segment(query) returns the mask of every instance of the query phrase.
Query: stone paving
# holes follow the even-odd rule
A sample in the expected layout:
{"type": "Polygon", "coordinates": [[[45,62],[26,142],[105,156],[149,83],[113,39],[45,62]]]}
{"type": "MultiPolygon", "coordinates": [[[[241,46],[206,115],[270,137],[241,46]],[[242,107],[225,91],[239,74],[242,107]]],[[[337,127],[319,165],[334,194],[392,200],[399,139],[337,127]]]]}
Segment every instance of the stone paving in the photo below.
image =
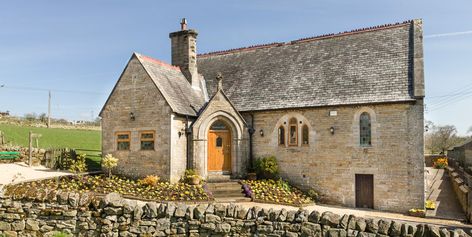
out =
{"type": "Polygon", "coordinates": [[[427,177],[426,183],[428,188],[427,189],[426,200],[431,200],[435,201],[436,205],[436,210],[427,210],[427,216],[445,219],[461,220],[465,220],[465,215],[453,189],[451,181],[449,176],[444,169],[435,169],[431,167],[426,167],[425,170],[427,177]]]}

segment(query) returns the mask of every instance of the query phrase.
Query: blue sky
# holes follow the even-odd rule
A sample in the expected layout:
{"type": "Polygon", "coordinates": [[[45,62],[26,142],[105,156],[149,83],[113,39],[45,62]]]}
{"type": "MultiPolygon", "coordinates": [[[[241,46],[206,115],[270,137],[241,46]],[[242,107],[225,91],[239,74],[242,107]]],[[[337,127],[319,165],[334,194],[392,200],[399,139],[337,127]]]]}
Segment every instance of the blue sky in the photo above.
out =
{"type": "Polygon", "coordinates": [[[113,86],[117,80],[132,52],[137,52],[170,62],[170,45],[168,33],[178,30],[180,18],[187,17],[190,27],[199,30],[198,49],[200,53],[264,43],[287,41],[300,38],[419,18],[424,20],[424,41],[427,119],[439,124],[451,124],[456,126],[461,134],[465,134],[472,123],[472,31],[472,4],[471,0],[451,1],[415,1],[407,0],[385,1],[317,1],[313,0],[289,1],[272,0],[208,1],[126,1],[122,0],[68,1],[6,1],[0,0],[0,85],[5,85],[0,91],[0,111],[10,110],[15,116],[31,112],[41,113],[47,111],[47,90],[52,90],[52,116],[74,120],[87,119],[97,115],[113,86]],[[454,32],[469,32],[442,36],[436,35],[454,32]]]}

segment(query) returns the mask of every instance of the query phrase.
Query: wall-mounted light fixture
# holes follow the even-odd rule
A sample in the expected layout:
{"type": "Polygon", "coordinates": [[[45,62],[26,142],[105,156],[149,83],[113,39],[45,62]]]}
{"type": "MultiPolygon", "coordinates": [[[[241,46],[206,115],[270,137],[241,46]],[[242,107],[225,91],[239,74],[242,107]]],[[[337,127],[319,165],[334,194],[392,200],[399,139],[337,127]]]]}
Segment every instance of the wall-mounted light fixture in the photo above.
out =
{"type": "Polygon", "coordinates": [[[262,128],[259,132],[261,137],[263,137],[264,136],[264,132],[262,128]]]}
{"type": "Polygon", "coordinates": [[[130,114],[130,120],[133,121],[135,120],[135,114],[132,112],[130,112],[129,116],[130,114]]]}
{"type": "Polygon", "coordinates": [[[332,127],[329,128],[331,129],[329,129],[331,134],[334,135],[335,131],[335,129],[332,125],[332,127]]]}

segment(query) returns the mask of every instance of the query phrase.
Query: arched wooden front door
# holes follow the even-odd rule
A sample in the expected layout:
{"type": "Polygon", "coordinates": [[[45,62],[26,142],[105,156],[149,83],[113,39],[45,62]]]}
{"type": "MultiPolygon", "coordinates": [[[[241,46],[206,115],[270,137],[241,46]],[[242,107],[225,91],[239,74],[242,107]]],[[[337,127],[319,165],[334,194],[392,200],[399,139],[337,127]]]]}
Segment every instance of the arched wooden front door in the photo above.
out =
{"type": "Polygon", "coordinates": [[[231,132],[228,126],[222,121],[218,120],[211,126],[208,135],[208,171],[216,171],[231,172],[231,132]]]}

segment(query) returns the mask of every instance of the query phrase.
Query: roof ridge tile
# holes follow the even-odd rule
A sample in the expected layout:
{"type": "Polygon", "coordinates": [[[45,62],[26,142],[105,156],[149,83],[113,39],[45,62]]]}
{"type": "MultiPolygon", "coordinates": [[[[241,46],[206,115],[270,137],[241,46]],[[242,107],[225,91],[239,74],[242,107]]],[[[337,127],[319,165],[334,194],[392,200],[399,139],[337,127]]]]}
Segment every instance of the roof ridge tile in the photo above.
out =
{"type": "Polygon", "coordinates": [[[316,36],[310,37],[301,38],[299,39],[286,42],[278,42],[263,44],[254,45],[243,47],[224,50],[210,52],[199,54],[196,57],[203,58],[210,56],[224,55],[225,54],[241,52],[259,49],[265,48],[269,48],[300,43],[309,42],[316,40],[326,39],[331,38],[344,36],[373,31],[380,30],[389,29],[395,27],[399,27],[405,25],[410,24],[414,22],[414,20],[405,20],[407,21],[393,23],[374,26],[361,28],[335,33],[324,34],[316,36]]]}

